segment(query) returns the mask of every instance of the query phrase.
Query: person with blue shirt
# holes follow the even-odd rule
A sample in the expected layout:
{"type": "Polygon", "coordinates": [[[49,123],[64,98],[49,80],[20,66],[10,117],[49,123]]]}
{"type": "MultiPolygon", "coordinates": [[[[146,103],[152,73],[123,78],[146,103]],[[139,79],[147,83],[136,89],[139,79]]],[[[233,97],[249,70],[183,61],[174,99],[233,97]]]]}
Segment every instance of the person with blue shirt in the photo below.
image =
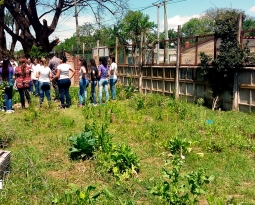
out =
{"type": "Polygon", "coordinates": [[[102,92],[103,88],[106,96],[106,103],[109,99],[108,84],[108,70],[107,59],[104,57],[101,58],[102,63],[103,64],[99,65],[98,70],[98,76],[100,77],[99,84],[99,102],[101,105],[102,101],[102,92]]]}
{"type": "Polygon", "coordinates": [[[0,73],[1,83],[6,83],[6,86],[4,90],[4,104],[6,109],[6,113],[13,113],[14,111],[12,108],[12,97],[13,85],[13,81],[14,69],[11,67],[9,59],[5,58],[3,61],[2,67],[0,69],[0,73]]]}

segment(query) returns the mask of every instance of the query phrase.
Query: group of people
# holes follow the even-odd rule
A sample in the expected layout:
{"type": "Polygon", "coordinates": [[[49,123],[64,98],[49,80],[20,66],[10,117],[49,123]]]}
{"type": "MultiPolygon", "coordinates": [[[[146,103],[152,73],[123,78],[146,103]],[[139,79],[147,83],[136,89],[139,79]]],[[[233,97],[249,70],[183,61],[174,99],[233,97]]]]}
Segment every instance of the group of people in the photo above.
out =
{"type": "Polygon", "coordinates": [[[80,65],[81,67],[79,72],[80,76],[79,87],[79,106],[81,107],[85,105],[86,104],[87,94],[86,88],[87,88],[89,81],[88,77],[90,76],[91,88],[91,102],[93,105],[97,105],[96,91],[96,87],[98,84],[98,90],[99,104],[102,104],[103,94],[103,89],[105,93],[105,101],[107,102],[109,99],[108,84],[110,84],[111,98],[114,102],[116,99],[116,92],[115,85],[117,82],[117,65],[115,61],[115,57],[113,56],[108,57],[110,58],[103,57],[99,58],[99,66],[97,66],[95,61],[94,59],[90,59],[90,64],[91,66],[90,71],[90,75],[88,75],[88,68],[87,63],[85,59],[80,59],[80,65]],[[108,65],[108,61],[110,65],[109,67],[108,65]]]}
{"type": "MultiPolygon", "coordinates": [[[[68,65],[66,55],[59,58],[56,57],[53,52],[49,52],[49,61],[45,58],[38,59],[34,57],[33,61],[29,58],[20,58],[18,63],[13,59],[4,58],[0,63],[0,84],[4,84],[4,106],[0,109],[9,113],[15,112],[12,106],[13,87],[19,92],[20,97],[21,107],[25,110],[25,97],[29,104],[31,104],[31,93],[39,97],[39,107],[41,107],[44,100],[45,95],[47,99],[50,108],[51,104],[51,84],[54,90],[55,94],[54,102],[60,102],[59,108],[69,108],[71,104],[71,100],[69,92],[69,89],[71,85],[71,79],[75,73],[75,69],[68,65]]],[[[102,104],[102,92],[104,89],[106,102],[109,100],[108,83],[110,83],[110,87],[112,100],[116,100],[116,92],[115,85],[117,81],[117,65],[115,62],[115,57],[111,56],[109,58],[103,57],[99,59],[99,66],[97,66],[94,59],[90,59],[91,69],[90,74],[86,60],[81,58],[79,61],[80,70],[79,68],[79,106],[81,107],[86,105],[87,97],[87,88],[90,81],[91,85],[91,102],[94,106],[97,104],[96,93],[96,86],[98,85],[99,104],[102,104]],[[108,66],[108,61],[109,59],[110,66],[108,66]]]]}

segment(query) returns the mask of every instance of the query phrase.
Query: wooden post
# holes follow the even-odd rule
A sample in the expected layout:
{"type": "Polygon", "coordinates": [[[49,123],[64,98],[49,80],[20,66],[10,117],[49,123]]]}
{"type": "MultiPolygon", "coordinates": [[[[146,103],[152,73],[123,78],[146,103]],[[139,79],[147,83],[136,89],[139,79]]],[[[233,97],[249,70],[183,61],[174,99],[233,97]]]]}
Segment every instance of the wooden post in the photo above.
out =
{"type": "MultiPolygon", "coordinates": [[[[233,110],[237,110],[237,111],[239,110],[238,101],[239,92],[238,85],[238,80],[239,76],[238,74],[238,70],[235,70],[234,78],[233,93],[233,99],[232,108],[233,110]]],[[[238,17],[238,27],[237,40],[239,44],[239,46],[241,46],[240,43],[240,39],[242,28],[242,13],[240,13],[238,17]]]]}
{"type": "Polygon", "coordinates": [[[177,45],[177,51],[176,66],[175,84],[175,99],[179,99],[179,76],[180,60],[180,52],[181,48],[180,50],[181,44],[180,40],[181,32],[181,27],[182,26],[178,25],[178,30],[177,45]]]}
{"type": "Polygon", "coordinates": [[[142,74],[143,60],[142,56],[143,54],[142,50],[143,42],[143,32],[141,32],[140,40],[141,38],[140,45],[140,49],[139,56],[140,60],[139,65],[139,92],[142,93],[142,74]]]}
{"type": "Polygon", "coordinates": [[[221,113],[221,108],[219,108],[218,110],[218,114],[220,117],[221,113]]]}
{"type": "Polygon", "coordinates": [[[118,37],[116,37],[115,48],[115,61],[118,66],[118,37]]]}

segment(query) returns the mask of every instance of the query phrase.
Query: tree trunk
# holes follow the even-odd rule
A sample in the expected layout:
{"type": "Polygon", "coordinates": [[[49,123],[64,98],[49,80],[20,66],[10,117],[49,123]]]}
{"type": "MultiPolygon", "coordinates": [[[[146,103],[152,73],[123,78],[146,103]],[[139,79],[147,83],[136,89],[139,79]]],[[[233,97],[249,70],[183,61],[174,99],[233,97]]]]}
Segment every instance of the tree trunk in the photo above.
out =
{"type": "Polygon", "coordinates": [[[7,48],[6,43],[6,39],[4,31],[4,26],[3,28],[5,15],[4,12],[4,7],[2,4],[0,7],[0,59],[2,59],[4,55],[6,55],[7,48]]]}

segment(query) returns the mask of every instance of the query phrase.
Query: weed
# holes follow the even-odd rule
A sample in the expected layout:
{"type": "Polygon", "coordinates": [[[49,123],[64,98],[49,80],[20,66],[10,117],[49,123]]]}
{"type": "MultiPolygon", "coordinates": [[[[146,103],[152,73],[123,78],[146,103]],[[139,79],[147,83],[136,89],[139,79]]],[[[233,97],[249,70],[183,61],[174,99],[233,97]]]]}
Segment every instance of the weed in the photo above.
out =
{"type": "Polygon", "coordinates": [[[159,196],[160,200],[161,200],[170,204],[194,204],[198,202],[198,197],[206,192],[203,189],[203,185],[208,183],[215,178],[212,176],[206,176],[204,170],[200,169],[187,174],[180,174],[182,165],[184,162],[178,157],[174,157],[171,161],[172,166],[172,170],[167,169],[169,162],[167,162],[163,168],[163,174],[165,181],[153,187],[150,191],[153,195],[159,196]]]}

